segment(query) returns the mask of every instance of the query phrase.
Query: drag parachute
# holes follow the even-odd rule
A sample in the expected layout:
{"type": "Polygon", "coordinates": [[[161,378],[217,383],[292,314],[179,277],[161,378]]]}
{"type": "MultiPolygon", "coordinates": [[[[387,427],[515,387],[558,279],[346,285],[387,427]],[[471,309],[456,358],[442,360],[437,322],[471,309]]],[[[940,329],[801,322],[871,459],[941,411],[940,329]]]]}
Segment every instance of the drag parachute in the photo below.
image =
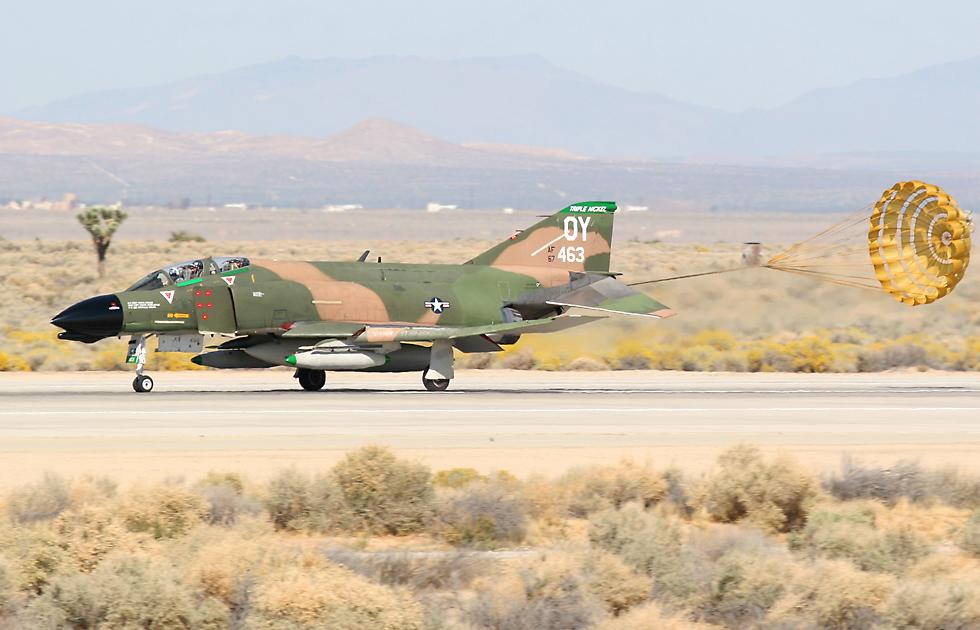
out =
{"type": "Polygon", "coordinates": [[[931,303],[950,293],[962,278],[969,263],[972,226],[970,215],[959,208],[955,200],[937,186],[917,181],[900,182],[887,190],[868,213],[867,209],[772,257],[765,266],[777,270],[806,275],[838,284],[883,290],[899,301],[912,306],[931,303]]]}

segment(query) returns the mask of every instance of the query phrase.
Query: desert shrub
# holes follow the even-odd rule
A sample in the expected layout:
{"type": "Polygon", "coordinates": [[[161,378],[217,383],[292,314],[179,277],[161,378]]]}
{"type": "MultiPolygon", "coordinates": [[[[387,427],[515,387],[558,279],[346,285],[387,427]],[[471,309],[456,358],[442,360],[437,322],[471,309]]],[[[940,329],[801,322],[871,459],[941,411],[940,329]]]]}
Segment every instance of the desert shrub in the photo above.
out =
{"type": "Polygon", "coordinates": [[[523,348],[518,350],[507,349],[498,361],[498,367],[503,369],[522,370],[530,370],[538,367],[538,361],[533,352],[527,348],[523,348]]]}
{"type": "Polygon", "coordinates": [[[947,367],[946,363],[937,357],[930,354],[926,348],[916,341],[904,339],[885,343],[875,343],[859,349],[857,359],[857,369],[861,372],[873,372],[882,371],[898,367],[926,366],[938,368],[943,368],[947,367]]]}
{"type": "Polygon", "coordinates": [[[589,514],[610,508],[618,508],[629,502],[637,502],[648,508],[663,499],[667,489],[667,484],[663,477],[649,465],[641,465],[625,460],[614,466],[597,466],[575,469],[567,473],[557,481],[557,485],[568,497],[568,511],[572,517],[587,517],[589,514]]]}
{"type": "Polygon", "coordinates": [[[176,485],[162,485],[131,491],[123,500],[119,513],[129,531],[150,533],[156,539],[178,537],[183,535],[191,528],[205,519],[208,513],[208,504],[201,496],[184,487],[176,485]]]}
{"type": "Polygon", "coordinates": [[[928,471],[927,476],[927,494],[949,505],[962,508],[980,508],[980,477],[974,474],[965,473],[954,468],[947,467],[928,471]]]}
{"type": "Polygon", "coordinates": [[[649,602],[641,606],[634,607],[621,616],[601,621],[595,626],[595,630],[629,630],[646,629],[667,630],[710,630],[718,627],[689,621],[682,612],[667,613],[659,603],[649,602]]]}
{"type": "Polygon", "coordinates": [[[275,529],[296,530],[307,528],[313,508],[313,493],[310,480],[307,476],[293,469],[288,469],[279,472],[267,484],[265,495],[265,505],[275,529]]]}
{"type": "Polygon", "coordinates": [[[452,545],[481,548],[494,548],[503,544],[520,542],[526,534],[527,510],[523,500],[500,483],[472,483],[442,499],[439,503],[436,512],[439,532],[452,545]]]}
{"type": "Polygon", "coordinates": [[[676,565],[670,582],[671,590],[663,589],[657,596],[675,606],[689,610],[694,618],[731,627],[745,627],[761,620],[783,592],[786,582],[793,571],[791,559],[785,548],[759,530],[730,525],[715,525],[702,529],[691,530],[681,551],[682,561],[676,565]]]}
{"type": "Polygon", "coordinates": [[[901,461],[889,468],[880,468],[861,465],[850,457],[846,455],[842,461],[840,473],[827,478],[823,484],[827,491],[840,500],[867,499],[875,499],[893,506],[901,497],[914,501],[923,501],[927,496],[927,487],[926,472],[914,461],[901,461]]]}
{"type": "Polygon", "coordinates": [[[577,357],[561,367],[561,369],[572,371],[601,371],[609,369],[609,365],[600,360],[592,357],[584,356],[577,357]]]}
{"type": "Polygon", "coordinates": [[[601,613],[601,606],[588,591],[575,563],[567,558],[542,555],[524,563],[511,573],[497,576],[483,588],[479,588],[476,596],[466,604],[464,619],[477,627],[513,630],[576,630],[590,627],[601,613]]]}
{"type": "Polygon", "coordinates": [[[92,573],[58,576],[52,581],[48,588],[25,609],[23,616],[34,628],[98,628],[102,629],[157,628],[218,629],[227,627],[227,613],[221,605],[211,600],[199,600],[181,583],[177,574],[163,562],[129,554],[115,554],[104,561],[92,573]]]}
{"type": "Polygon", "coordinates": [[[862,630],[876,626],[879,615],[879,608],[891,594],[895,580],[890,576],[863,572],[843,561],[819,561],[810,569],[801,573],[789,584],[787,593],[774,607],[770,615],[776,620],[783,619],[797,626],[802,625],[804,620],[823,628],[849,630],[862,630]]]}
{"type": "Polygon", "coordinates": [[[55,519],[52,528],[60,547],[65,550],[77,569],[82,572],[90,572],[110,553],[120,548],[133,549],[137,545],[125,528],[107,509],[90,505],[86,505],[64,512],[55,519]]]}
{"type": "Polygon", "coordinates": [[[422,607],[403,591],[371,583],[342,567],[334,565],[317,566],[288,566],[269,574],[256,584],[252,601],[252,611],[248,618],[248,627],[259,629],[305,629],[360,630],[364,628],[384,628],[388,630],[422,630],[422,607]]]}
{"type": "Polygon", "coordinates": [[[888,627],[899,629],[928,629],[943,630],[966,629],[980,627],[980,587],[975,583],[962,583],[931,579],[927,580],[919,579],[900,583],[887,602],[882,616],[888,627]]]}
{"type": "Polygon", "coordinates": [[[960,534],[960,538],[959,543],[961,548],[968,553],[976,557],[980,557],[980,509],[976,509],[964,525],[963,529],[960,534]]]}
{"type": "Polygon", "coordinates": [[[423,465],[397,459],[386,447],[368,446],[348,454],[334,467],[332,474],[353,527],[374,533],[393,534],[404,534],[422,529],[431,514],[433,493],[429,470],[423,465]]]}
{"type": "Polygon", "coordinates": [[[745,445],[739,445],[728,449],[718,457],[719,470],[707,478],[699,489],[698,503],[716,520],[730,523],[745,520],[768,531],[788,531],[803,524],[807,512],[817,493],[817,484],[810,475],[788,460],[778,459],[770,463],[765,461],[759,449],[745,445]]]}
{"type": "Polygon", "coordinates": [[[233,525],[242,517],[257,515],[261,510],[261,505],[254,499],[245,495],[243,479],[236,473],[211,471],[200,481],[196,484],[195,489],[208,503],[208,512],[205,520],[211,524],[228,526],[233,525]]]}
{"type": "Polygon", "coordinates": [[[55,574],[70,570],[73,564],[72,559],[61,545],[59,539],[50,529],[41,527],[18,528],[6,533],[4,537],[2,551],[15,568],[9,575],[16,577],[16,589],[25,593],[37,594],[41,592],[55,574]]]}
{"type": "Polygon", "coordinates": [[[196,484],[199,486],[217,486],[228,487],[239,494],[243,494],[245,490],[245,483],[241,475],[237,473],[228,471],[210,471],[196,484]]]}
{"type": "Polygon", "coordinates": [[[194,585],[207,595],[223,601],[230,607],[236,598],[240,585],[245,582],[256,560],[256,552],[255,547],[237,536],[228,540],[222,540],[207,546],[192,560],[188,564],[186,571],[189,584],[194,585]]]}
{"type": "Polygon", "coordinates": [[[0,372],[5,371],[30,371],[31,367],[29,363],[20,356],[9,354],[4,352],[0,352],[0,372]]]}
{"type": "Polygon", "coordinates": [[[733,551],[722,556],[711,568],[711,581],[705,593],[695,601],[695,613],[699,619],[726,627],[745,627],[761,621],[784,593],[790,570],[789,563],[786,559],[774,556],[762,556],[741,551],[733,551]]]}
{"type": "Polygon", "coordinates": [[[652,588],[652,581],[647,577],[636,573],[617,556],[606,552],[593,552],[586,557],[582,567],[583,578],[587,590],[602,603],[610,614],[617,616],[648,599],[652,588]]]}
{"type": "Polygon", "coordinates": [[[375,582],[391,586],[405,586],[414,591],[437,590],[458,590],[468,587],[472,581],[485,571],[490,560],[484,560],[472,553],[455,551],[449,552],[422,552],[418,553],[396,552],[365,552],[336,547],[330,547],[325,552],[326,557],[331,561],[375,582]]]}
{"type": "Polygon", "coordinates": [[[6,510],[13,521],[22,524],[52,519],[65,510],[72,504],[67,480],[61,476],[47,471],[40,481],[15,490],[8,496],[6,510]]]}
{"type": "Polygon", "coordinates": [[[0,554],[0,625],[2,625],[4,616],[8,615],[13,611],[17,604],[18,600],[16,567],[15,563],[4,556],[0,554]]]}
{"type": "Polygon", "coordinates": [[[667,503],[677,509],[679,513],[688,517],[694,512],[690,502],[687,490],[687,482],[683,473],[680,469],[671,467],[665,470],[663,474],[663,478],[666,485],[664,499],[667,503]]]}
{"type": "Polygon", "coordinates": [[[255,515],[261,512],[261,505],[255,500],[235,490],[233,486],[225,485],[202,485],[195,489],[207,502],[208,507],[205,519],[209,524],[228,526],[234,525],[242,517],[255,515]]]}
{"type": "Polygon", "coordinates": [[[181,230],[171,232],[168,241],[172,243],[201,242],[205,242],[205,238],[200,235],[181,230]]]}
{"type": "Polygon", "coordinates": [[[649,348],[637,341],[629,339],[621,342],[616,346],[608,360],[612,368],[618,370],[629,370],[648,369],[657,362],[653,354],[649,348]]]}
{"type": "Polygon", "coordinates": [[[822,509],[811,512],[804,528],[789,537],[790,547],[811,558],[848,559],[863,570],[901,574],[910,566],[929,554],[929,546],[925,540],[906,528],[884,531],[876,531],[874,511],[862,507],[844,506],[838,509],[822,509]]]}
{"type": "Polygon", "coordinates": [[[652,595],[657,599],[670,600],[686,598],[697,586],[692,583],[692,572],[696,569],[684,554],[680,528],[672,520],[646,513],[636,508],[629,506],[621,510],[609,510],[596,514],[590,519],[588,534],[590,542],[597,547],[618,555],[633,569],[652,578],[653,582],[652,595]]]}
{"type": "Polygon", "coordinates": [[[433,475],[432,482],[434,486],[457,489],[474,482],[487,479],[475,469],[463,467],[439,471],[433,475]]]}

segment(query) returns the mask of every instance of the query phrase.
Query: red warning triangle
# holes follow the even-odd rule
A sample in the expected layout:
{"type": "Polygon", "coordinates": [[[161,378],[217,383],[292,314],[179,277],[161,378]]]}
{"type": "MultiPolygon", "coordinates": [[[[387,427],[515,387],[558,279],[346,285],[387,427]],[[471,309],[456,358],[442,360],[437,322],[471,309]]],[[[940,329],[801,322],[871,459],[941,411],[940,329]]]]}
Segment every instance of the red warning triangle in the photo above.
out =
{"type": "Polygon", "coordinates": [[[222,277],[222,278],[226,283],[230,288],[234,283],[236,278],[236,276],[228,276],[226,277],[222,277]]]}
{"type": "Polygon", "coordinates": [[[166,299],[168,303],[172,304],[173,298],[175,294],[175,290],[166,290],[164,291],[160,291],[161,295],[166,299]]]}

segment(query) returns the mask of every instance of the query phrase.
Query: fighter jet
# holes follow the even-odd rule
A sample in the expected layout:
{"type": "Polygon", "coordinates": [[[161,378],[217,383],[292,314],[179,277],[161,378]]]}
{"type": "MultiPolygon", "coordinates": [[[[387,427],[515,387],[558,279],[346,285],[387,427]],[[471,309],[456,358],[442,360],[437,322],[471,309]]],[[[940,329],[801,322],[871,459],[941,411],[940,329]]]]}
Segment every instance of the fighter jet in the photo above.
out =
{"type": "Polygon", "coordinates": [[[570,205],[462,264],[412,264],[368,262],[366,253],[357,261],[332,262],[255,259],[244,256],[216,256],[170,265],[149,273],[124,291],[89,298],[62,311],[50,323],[63,329],[58,338],[86,343],[130,334],[127,361],[136,365],[135,392],[151,392],[154,380],[144,372],[148,336],[158,336],[158,352],[195,352],[193,363],[223,369],[285,366],[295,368],[294,375],[303,389],[314,392],[325,385],[327,371],[421,372],[423,386],[430,391],[445,391],[454,377],[454,353],[498,352],[525,334],[557,332],[617,314],[664,318],[674,313],[654,299],[627,286],[609,269],[615,202],[584,202],[570,205]]]}

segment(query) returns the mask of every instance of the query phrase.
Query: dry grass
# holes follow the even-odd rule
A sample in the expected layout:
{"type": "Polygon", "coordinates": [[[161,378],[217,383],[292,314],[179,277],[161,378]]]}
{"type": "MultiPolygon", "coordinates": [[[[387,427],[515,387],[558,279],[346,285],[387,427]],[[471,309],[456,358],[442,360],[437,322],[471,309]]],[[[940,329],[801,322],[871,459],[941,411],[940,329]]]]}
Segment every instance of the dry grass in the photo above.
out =
{"type": "MultiPolygon", "coordinates": [[[[529,335],[499,356],[461,356],[461,362],[472,366],[553,369],[638,369],[835,372],[874,371],[900,368],[980,370],[980,284],[969,274],[952,295],[928,307],[908,308],[881,293],[843,288],[760,268],[739,273],[647,286],[652,295],[681,313],[670,320],[651,322],[622,317],[557,335],[529,335]]],[[[0,296],[0,370],[125,369],[123,342],[107,339],[92,345],[60,342],[48,321],[57,311],[85,297],[124,288],[148,270],[207,253],[241,253],[257,257],[354,259],[365,249],[395,253],[405,262],[461,262],[493,243],[477,241],[413,242],[333,242],[281,241],[208,243],[139,241],[116,241],[109,252],[106,278],[98,279],[90,243],[83,241],[0,241],[0,282],[7,288],[0,296]]],[[[737,266],[741,246],[723,243],[700,248],[685,244],[633,242],[617,243],[612,266],[631,281],[737,266]]],[[[184,355],[151,353],[150,369],[197,369],[184,355]]]]}
{"type": "Polygon", "coordinates": [[[720,458],[715,471],[700,479],[630,463],[572,471],[557,478],[518,479],[503,472],[488,476],[457,471],[437,474],[380,448],[365,448],[312,478],[289,471],[262,485],[232,472],[212,472],[197,482],[117,489],[105,480],[48,478],[4,496],[0,529],[0,627],[55,628],[376,628],[434,630],[619,628],[968,628],[980,625],[980,558],[975,557],[976,515],[937,496],[891,501],[863,498],[847,500],[801,491],[818,485],[790,461],[767,461],[750,447],[736,447],[720,458]],[[261,511],[237,511],[235,518],[213,518],[216,487],[261,511]],[[742,504],[738,510],[689,509],[684,496],[700,506],[706,485],[718,504],[742,504]],[[530,537],[535,547],[522,548],[524,523],[529,530],[549,529],[549,536],[530,537]],[[453,549],[459,543],[503,549],[492,552],[453,549]]]}

